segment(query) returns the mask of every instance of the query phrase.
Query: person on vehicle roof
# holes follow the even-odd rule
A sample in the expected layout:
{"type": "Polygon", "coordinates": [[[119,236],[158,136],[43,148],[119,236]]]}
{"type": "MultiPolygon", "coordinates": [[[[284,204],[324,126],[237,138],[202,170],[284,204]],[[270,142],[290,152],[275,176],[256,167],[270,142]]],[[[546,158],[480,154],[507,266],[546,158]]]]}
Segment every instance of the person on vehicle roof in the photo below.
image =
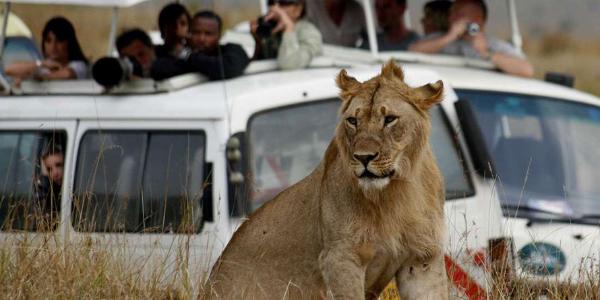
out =
{"type": "MultiPolygon", "coordinates": [[[[381,51],[402,51],[407,50],[410,44],[418,40],[420,37],[417,33],[408,29],[405,25],[404,15],[406,8],[406,0],[375,0],[375,8],[379,24],[383,31],[377,34],[376,38],[377,38],[378,49],[381,51]]],[[[365,38],[360,48],[369,49],[369,45],[366,38],[365,38]]]]}
{"type": "Polygon", "coordinates": [[[123,32],[116,40],[116,46],[120,57],[125,58],[129,58],[134,66],[133,75],[140,78],[145,78],[150,77],[150,73],[152,65],[156,59],[155,51],[151,39],[146,32],[138,28],[136,28],[123,32]]]}
{"type": "Polygon", "coordinates": [[[54,17],[47,22],[42,32],[42,53],[45,60],[31,61],[19,61],[6,66],[5,73],[9,76],[13,77],[14,83],[18,85],[21,80],[31,77],[42,80],[75,79],[84,79],[89,77],[88,61],[84,55],[77,39],[75,30],[72,24],[64,17],[54,17]]]}
{"type": "Polygon", "coordinates": [[[212,79],[232,78],[242,75],[250,60],[246,52],[239,44],[229,43],[220,46],[220,41],[222,34],[222,30],[223,26],[221,17],[212,11],[205,10],[195,14],[192,20],[190,45],[193,53],[187,61],[191,66],[212,79]]]}
{"type": "Polygon", "coordinates": [[[307,3],[303,0],[273,0],[269,2],[269,11],[267,15],[256,20],[251,21],[251,32],[256,42],[255,47],[254,59],[261,59],[276,58],[280,68],[285,69],[297,69],[307,67],[313,58],[322,54],[322,36],[318,29],[311,23],[304,18],[306,13],[307,3]]]}
{"type": "Polygon", "coordinates": [[[322,36],[324,43],[348,47],[355,47],[360,46],[363,42],[363,36],[365,31],[366,25],[363,8],[360,4],[353,0],[307,0],[307,19],[318,28],[322,36]]]}
{"type": "Polygon", "coordinates": [[[182,74],[197,72],[207,76],[211,80],[216,80],[232,78],[242,75],[250,60],[245,51],[240,45],[232,44],[219,45],[222,29],[222,20],[217,14],[211,11],[202,11],[195,14],[192,20],[191,27],[191,34],[189,43],[191,51],[186,57],[166,57],[158,58],[152,66],[151,74],[154,79],[159,80],[182,74]]]}
{"type": "Polygon", "coordinates": [[[482,59],[491,61],[497,68],[506,73],[527,77],[533,76],[533,67],[527,60],[523,54],[508,43],[497,38],[486,35],[485,30],[485,23],[487,19],[487,6],[483,0],[457,0],[452,3],[449,15],[450,28],[447,33],[442,33],[432,34],[422,40],[412,44],[409,49],[413,51],[428,53],[439,53],[464,56],[470,58],[482,59]]]}
{"type": "Polygon", "coordinates": [[[172,3],[167,5],[160,11],[158,19],[158,27],[164,42],[163,45],[157,46],[155,50],[157,58],[165,57],[186,58],[191,53],[191,49],[188,47],[189,29],[189,24],[191,19],[190,14],[184,6],[178,3],[172,3]]]}
{"type": "Polygon", "coordinates": [[[425,37],[431,34],[438,33],[445,33],[449,30],[448,17],[452,2],[448,0],[434,0],[426,3],[423,8],[423,16],[421,20],[425,37]]]}

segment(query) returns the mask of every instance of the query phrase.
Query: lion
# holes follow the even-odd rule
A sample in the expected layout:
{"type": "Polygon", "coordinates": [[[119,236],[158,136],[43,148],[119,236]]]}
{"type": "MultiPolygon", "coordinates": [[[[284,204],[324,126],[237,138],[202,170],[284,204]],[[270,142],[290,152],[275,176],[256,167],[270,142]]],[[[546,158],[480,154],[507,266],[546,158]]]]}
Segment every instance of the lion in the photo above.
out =
{"type": "Polygon", "coordinates": [[[235,233],[213,268],[203,291],[203,298],[210,299],[312,299],[316,298],[375,299],[391,280],[395,279],[402,299],[447,299],[447,281],[443,259],[444,220],[443,215],[444,190],[442,177],[435,160],[429,142],[431,124],[427,110],[443,100],[443,85],[441,81],[415,88],[409,87],[404,81],[403,71],[391,61],[383,67],[379,75],[361,83],[342,70],[336,78],[341,100],[340,119],[335,135],[318,167],[309,175],[296,184],[286,189],[251,215],[235,233]]]}

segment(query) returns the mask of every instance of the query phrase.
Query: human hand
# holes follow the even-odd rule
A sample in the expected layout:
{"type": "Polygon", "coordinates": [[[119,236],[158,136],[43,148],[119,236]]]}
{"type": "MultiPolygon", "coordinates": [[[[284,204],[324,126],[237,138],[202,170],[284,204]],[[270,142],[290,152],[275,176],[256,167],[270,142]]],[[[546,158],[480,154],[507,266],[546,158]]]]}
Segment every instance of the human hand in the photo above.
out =
{"type": "Polygon", "coordinates": [[[472,46],[475,50],[482,58],[487,59],[488,59],[490,55],[490,51],[489,51],[487,39],[484,33],[483,32],[479,32],[478,34],[472,37],[471,42],[472,46]]]}
{"type": "Polygon", "coordinates": [[[257,19],[254,19],[250,21],[250,30],[252,37],[253,35],[254,40],[258,40],[259,38],[259,36],[257,34],[258,23],[257,19]]]}
{"type": "Polygon", "coordinates": [[[47,69],[51,71],[55,71],[60,69],[61,67],[62,69],[62,65],[59,63],[50,59],[44,59],[46,60],[42,61],[42,67],[47,69]]]}
{"type": "Polygon", "coordinates": [[[265,20],[269,21],[270,20],[277,20],[277,26],[273,30],[274,34],[281,31],[290,32],[294,31],[295,27],[295,23],[283,9],[278,5],[274,5],[270,10],[268,14],[266,15],[265,20]]]}
{"type": "Polygon", "coordinates": [[[469,23],[467,19],[461,19],[457,21],[453,23],[452,23],[450,28],[448,31],[447,35],[451,37],[452,41],[460,38],[466,32],[468,23],[469,23]]]}

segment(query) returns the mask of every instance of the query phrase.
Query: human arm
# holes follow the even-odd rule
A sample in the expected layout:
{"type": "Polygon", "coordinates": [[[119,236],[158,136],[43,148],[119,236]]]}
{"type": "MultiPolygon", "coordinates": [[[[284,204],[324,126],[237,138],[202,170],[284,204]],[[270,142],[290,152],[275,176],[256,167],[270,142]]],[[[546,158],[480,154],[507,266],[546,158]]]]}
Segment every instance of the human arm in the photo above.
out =
{"type": "Polygon", "coordinates": [[[152,63],[150,74],[152,79],[157,80],[163,80],[175,76],[184,74],[190,72],[190,69],[187,65],[185,60],[179,59],[172,57],[166,56],[155,59],[157,60],[152,63]]]}
{"type": "Polygon", "coordinates": [[[73,79],[83,79],[88,78],[89,74],[89,70],[88,65],[85,61],[79,60],[71,61],[65,66],[54,62],[49,64],[44,61],[44,68],[49,71],[43,72],[39,72],[39,74],[35,74],[36,78],[44,80],[50,80],[73,79]],[[50,64],[54,63],[54,65],[50,64]]]}
{"type": "Polygon", "coordinates": [[[13,77],[24,78],[29,77],[35,72],[38,67],[38,63],[35,61],[16,61],[6,66],[4,72],[5,70],[6,75],[13,77]]]}
{"type": "Polygon", "coordinates": [[[447,45],[459,39],[463,35],[466,30],[467,26],[467,22],[463,19],[452,24],[451,28],[444,34],[437,37],[427,39],[427,38],[417,41],[413,43],[409,46],[409,51],[412,51],[425,53],[432,54],[441,52],[447,45]]]}
{"type": "Polygon", "coordinates": [[[532,77],[534,74],[534,68],[527,60],[527,59],[518,54],[512,47],[503,43],[497,42],[494,50],[492,51],[488,44],[488,40],[482,32],[473,38],[472,43],[473,47],[483,59],[487,59],[492,62],[493,65],[505,73],[525,77],[532,77]]]}
{"type": "Polygon", "coordinates": [[[280,68],[286,70],[303,68],[309,65],[313,58],[321,54],[322,52],[322,37],[319,31],[311,24],[307,22],[301,21],[302,23],[297,24],[295,31],[285,31],[282,37],[282,41],[278,51],[278,56],[277,58],[280,68]]]}
{"type": "Polygon", "coordinates": [[[12,63],[5,67],[5,71],[6,75],[17,78],[22,79],[30,77],[37,74],[40,69],[45,69],[54,72],[59,71],[62,67],[61,65],[51,60],[47,59],[42,61],[38,60],[34,61],[17,61],[12,63]]]}
{"type": "Polygon", "coordinates": [[[192,53],[188,59],[188,65],[193,71],[202,73],[212,80],[226,79],[236,77],[242,75],[250,61],[246,53],[242,47],[236,44],[227,44],[220,47],[220,52],[218,56],[212,56],[199,53],[192,53]]]}
{"type": "Polygon", "coordinates": [[[506,73],[507,73],[524,77],[533,77],[534,73],[534,69],[532,65],[525,59],[510,56],[505,54],[499,53],[494,53],[490,55],[490,60],[497,68],[506,73]]]}
{"type": "Polygon", "coordinates": [[[253,61],[261,58],[262,54],[262,46],[261,39],[257,33],[258,23],[259,22],[255,19],[250,21],[250,31],[253,38],[255,42],[255,46],[254,53],[252,57],[253,61]]]}

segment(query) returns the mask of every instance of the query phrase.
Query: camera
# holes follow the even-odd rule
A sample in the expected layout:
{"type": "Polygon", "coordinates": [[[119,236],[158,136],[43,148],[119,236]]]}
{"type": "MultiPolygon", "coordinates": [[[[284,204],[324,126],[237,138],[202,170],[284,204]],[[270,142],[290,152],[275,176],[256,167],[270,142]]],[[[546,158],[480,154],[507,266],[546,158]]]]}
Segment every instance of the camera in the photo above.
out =
{"type": "Polygon", "coordinates": [[[480,26],[476,23],[472,22],[467,24],[467,31],[468,35],[473,36],[477,35],[480,31],[480,26]]]}
{"type": "Polygon", "coordinates": [[[272,33],[273,29],[277,26],[277,21],[275,20],[265,20],[265,16],[262,16],[257,19],[258,26],[256,31],[257,35],[263,38],[269,37],[272,33]]]}
{"type": "Polygon", "coordinates": [[[112,88],[130,79],[133,75],[141,77],[142,72],[140,64],[135,59],[127,57],[123,58],[109,57],[104,57],[96,61],[92,67],[92,76],[95,81],[106,88],[112,88]]]}

